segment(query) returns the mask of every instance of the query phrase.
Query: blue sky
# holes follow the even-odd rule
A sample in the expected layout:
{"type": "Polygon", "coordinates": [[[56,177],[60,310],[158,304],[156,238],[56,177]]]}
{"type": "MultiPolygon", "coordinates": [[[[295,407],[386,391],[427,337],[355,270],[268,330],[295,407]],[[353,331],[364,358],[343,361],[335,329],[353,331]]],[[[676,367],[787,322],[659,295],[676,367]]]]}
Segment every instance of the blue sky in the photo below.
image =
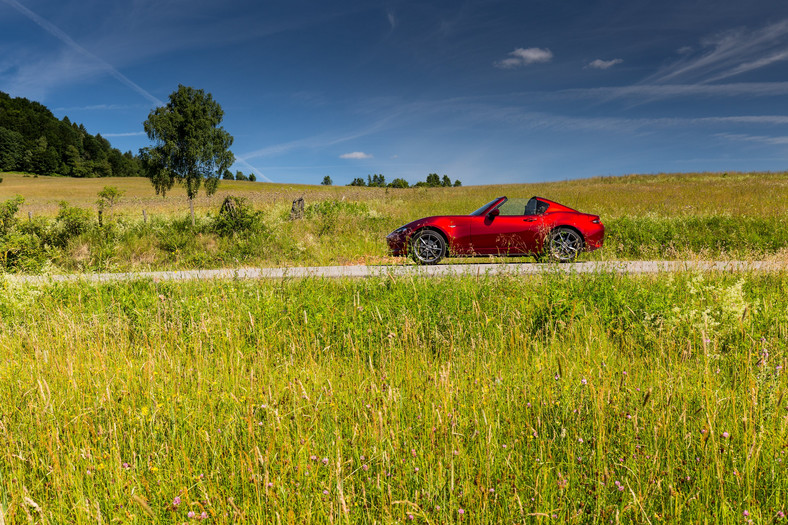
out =
{"type": "Polygon", "coordinates": [[[788,169],[788,2],[755,0],[609,1],[577,0],[448,1],[342,0],[211,1],[197,0],[0,0],[0,90],[44,103],[60,118],[65,116],[108,138],[116,148],[135,151],[149,143],[141,127],[149,112],[181,84],[209,91],[225,110],[224,126],[234,137],[235,169],[256,173],[260,180],[316,184],[329,174],[337,185],[375,172],[416,182],[433,171],[470,184],[533,182],[636,173],[788,169]]]}

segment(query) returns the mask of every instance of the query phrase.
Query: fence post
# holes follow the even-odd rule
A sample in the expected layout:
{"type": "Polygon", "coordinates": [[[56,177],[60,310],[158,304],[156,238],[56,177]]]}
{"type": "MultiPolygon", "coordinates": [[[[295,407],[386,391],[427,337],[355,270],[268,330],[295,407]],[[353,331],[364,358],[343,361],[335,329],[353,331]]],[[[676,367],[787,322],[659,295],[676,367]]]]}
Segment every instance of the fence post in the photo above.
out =
{"type": "Polygon", "coordinates": [[[31,221],[32,221],[32,211],[28,211],[28,220],[31,221]]]}
{"type": "Polygon", "coordinates": [[[142,211],[143,216],[143,220],[144,224],[147,224],[147,216],[146,211],[144,208],[142,211]]]}

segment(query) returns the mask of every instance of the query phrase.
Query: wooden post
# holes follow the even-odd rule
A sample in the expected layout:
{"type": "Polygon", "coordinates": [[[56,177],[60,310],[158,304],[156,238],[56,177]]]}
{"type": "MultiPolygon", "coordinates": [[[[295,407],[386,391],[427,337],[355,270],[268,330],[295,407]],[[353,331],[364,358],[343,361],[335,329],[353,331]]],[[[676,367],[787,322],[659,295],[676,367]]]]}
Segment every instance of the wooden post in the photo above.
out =
{"type": "Polygon", "coordinates": [[[28,220],[31,221],[32,221],[32,211],[28,211],[28,220]]]}
{"type": "Polygon", "coordinates": [[[193,228],[195,225],[195,220],[194,207],[194,203],[192,198],[190,198],[189,201],[190,209],[192,224],[193,228]]]}
{"type": "Polygon", "coordinates": [[[144,208],[142,211],[143,216],[143,220],[144,224],[147,224],[147,216],[146,211],[144,208]]]}

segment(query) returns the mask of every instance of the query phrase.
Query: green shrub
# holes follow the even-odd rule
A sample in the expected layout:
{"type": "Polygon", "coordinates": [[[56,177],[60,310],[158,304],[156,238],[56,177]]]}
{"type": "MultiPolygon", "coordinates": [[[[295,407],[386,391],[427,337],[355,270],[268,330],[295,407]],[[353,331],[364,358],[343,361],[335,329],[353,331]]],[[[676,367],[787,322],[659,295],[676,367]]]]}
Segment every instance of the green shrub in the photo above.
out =
{"type": "Polygon", "coordinates": [[[24,201],[23,197],[17,195],[13,198],[7,200],[0,204],[0,234],[7,234],[16,223],[16,215],[24,201]]]}
{"type": "Polygon", "coordinates": [[[60,247],[65,247],[70,239],[89,232],[93,226],[92,214],[90,210],[80,208],[71,206],[65,201],[60,201],[60,209],[56,217],[50,240],[53,245],[60,247]]]}
{"type": "Polygon", "coordinates": [[[246,198],[231,196],[227,196],[224,200],[217,216],[213,221],[212,228],[215,233],[222,236],[245,235],[251,232],[260,230],[263,226],[259,213],[255,212],[248,200],[246,198]]]}

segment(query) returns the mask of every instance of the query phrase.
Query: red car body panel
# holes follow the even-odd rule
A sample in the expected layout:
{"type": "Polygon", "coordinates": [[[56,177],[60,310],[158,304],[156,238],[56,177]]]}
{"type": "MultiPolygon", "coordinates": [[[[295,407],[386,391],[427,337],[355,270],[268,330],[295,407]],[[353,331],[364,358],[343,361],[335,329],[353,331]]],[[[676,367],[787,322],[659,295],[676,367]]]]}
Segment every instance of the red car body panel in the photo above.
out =
{"type": "Polygon", "coordinates": [[[501,197],[476,211],[474,215],[433,216],[416,220],[392,232],[387,238],[390,254],[397,256],[408,255],[409,241],[413,234],[425,228],[433,229],[441,233],[447,241],[449,256],[505,255],[510,256],[538,255],[543,252],[545,239],[548,233],[561,226],[575,229],[583,237],[585,251],[591,251],[602,247],[604,238],[604,226],[597,215],[582,213],[553,201],[539,197],[534,197],[546,210],[539,214],[505,215],[490,215],[507,201],[507,197],[501,197]]]}

